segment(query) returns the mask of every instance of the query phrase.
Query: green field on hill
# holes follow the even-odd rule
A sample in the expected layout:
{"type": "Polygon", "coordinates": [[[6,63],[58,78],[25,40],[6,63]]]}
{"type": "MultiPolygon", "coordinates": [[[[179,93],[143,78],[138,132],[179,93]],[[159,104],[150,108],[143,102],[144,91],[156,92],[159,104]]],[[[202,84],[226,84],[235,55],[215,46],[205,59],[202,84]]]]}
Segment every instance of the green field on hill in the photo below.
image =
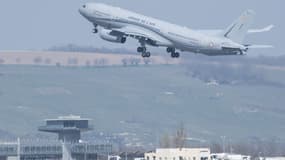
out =
{"type": "MultiPolygon", "coordinates": [[[[0,129],[18,135],[22,135],[37,132],[37,126],[44,124],[43,119],[72,114],[92,119],[95,130],[99,132],[120,133],[130,133],[135,134],[139,137],[157,137],[168,132],[172,133],[174,129],[183,121],[190,137],[201,138],[216,138],[222,135],[233,138],[242,138],[254,136],[261,137],[276,137],[285,138],[285,107],[285,88],[281,86],[262,84],[255,85],[251,84],[223,85],[210,84],[190,76],[187,66],[179,66],[165,65],[160,66],[116,67],[94,68],[69,68],[21,66],[0,66],[0,129]]],[[[265,72],[266,78],[284,85],[285,71],[278,70],[265,72]]]]}

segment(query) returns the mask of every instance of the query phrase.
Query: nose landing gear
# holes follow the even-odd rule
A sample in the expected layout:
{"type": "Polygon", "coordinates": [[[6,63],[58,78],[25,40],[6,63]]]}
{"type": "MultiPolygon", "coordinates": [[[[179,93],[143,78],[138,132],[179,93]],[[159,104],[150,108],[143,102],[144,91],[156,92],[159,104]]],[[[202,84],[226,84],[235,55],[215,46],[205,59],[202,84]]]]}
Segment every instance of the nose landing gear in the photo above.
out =
{"type": "Polygon", "coordinates": [[[97,29],[98,25],[97,24],[93,24],[94,26],[93,32],[94,34],[98,33],[98,27],[97,29]]]}
{"type": "Polygon", "coordinates": [[[97,34],[98,33],[98,29],[96,28],[94,28],[93,31],[94,34],[97,34]]]}

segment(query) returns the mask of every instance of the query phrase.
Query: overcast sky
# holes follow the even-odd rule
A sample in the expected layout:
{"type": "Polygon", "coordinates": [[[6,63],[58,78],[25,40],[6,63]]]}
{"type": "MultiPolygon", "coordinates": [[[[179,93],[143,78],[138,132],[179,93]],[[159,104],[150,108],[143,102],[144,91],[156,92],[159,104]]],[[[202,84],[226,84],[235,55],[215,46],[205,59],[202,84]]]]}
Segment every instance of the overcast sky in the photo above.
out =
{"type": "MultiPolygon", "coordinates": [[[[101,40],[97,36],[92,34],[92,25],[78,14],[78,8],[84,3],[93,1],[69,0],[1,0],[0,5],[0,50],[21,50],[34,49],[36,50],[45,49],[55,45],[59,45],[71,43],[82,45],[92,45],[98,47],[119,47],[134,48],[136,44],[134,40],[126,45],[114,44],[101,40]]],[[[98,0],[95,2],[101,2],[127,9],[149,16],[157,18],[195,29],[224,29],[246,9],[253,9],[257,14],[254,27],[263,27],[273,23],[276,27],[272,32],[248,36],[247,41],[259,44],[273,44],[275,47],[274,51],[278,54],[285,53],[282,47],[285,45],[283,35],[285,35],[284,29],[285,25],[284,17],[285,13],[284,8],[285,4],[285,0],[198,0],[113,0],[98,0]]],[[[261,51],[266,53],[267,51],[261,51]]]]}

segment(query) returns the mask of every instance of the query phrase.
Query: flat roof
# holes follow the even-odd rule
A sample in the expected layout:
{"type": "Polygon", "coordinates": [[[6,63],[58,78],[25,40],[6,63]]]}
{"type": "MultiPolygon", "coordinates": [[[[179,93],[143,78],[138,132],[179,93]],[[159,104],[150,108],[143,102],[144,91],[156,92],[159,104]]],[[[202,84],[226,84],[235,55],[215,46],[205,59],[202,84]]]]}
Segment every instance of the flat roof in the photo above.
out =
{"type": "Polygon", "coordinates": [[[45,119],[45,121],[59,121],[63,120],[61,121],[70,120],[88,120],[89,121],[93,119],[83,118],[80,117],[82,116],[70,115],[68,116],[60,116],[56,119],[45,119]]]}

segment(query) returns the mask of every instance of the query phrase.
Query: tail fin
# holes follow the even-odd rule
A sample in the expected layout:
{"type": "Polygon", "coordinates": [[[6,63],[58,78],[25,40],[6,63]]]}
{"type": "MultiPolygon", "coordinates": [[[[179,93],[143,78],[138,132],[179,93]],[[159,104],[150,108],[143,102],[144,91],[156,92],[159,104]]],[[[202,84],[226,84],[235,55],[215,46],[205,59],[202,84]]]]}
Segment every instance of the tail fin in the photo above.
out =
{"type": "Polygon", "coordinates": [[[255,14],[255,12],[251,10],[247,10],[235,21],[226,29],[224,33],[224,37],[228,38],[235,42],[240,43],[242,43],[253,21],[255,14]]]}

